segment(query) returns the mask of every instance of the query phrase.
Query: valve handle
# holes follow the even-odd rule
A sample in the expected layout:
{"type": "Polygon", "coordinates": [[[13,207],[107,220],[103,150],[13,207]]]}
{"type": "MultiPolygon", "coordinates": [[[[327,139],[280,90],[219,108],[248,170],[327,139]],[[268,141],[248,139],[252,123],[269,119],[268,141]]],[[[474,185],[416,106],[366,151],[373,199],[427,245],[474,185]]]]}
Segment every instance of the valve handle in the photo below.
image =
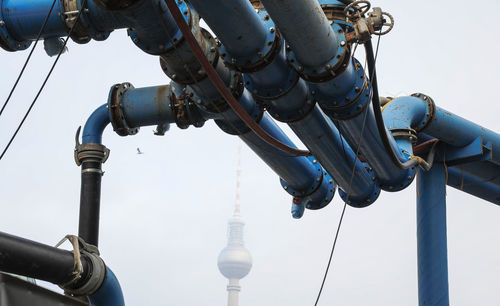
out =
{"type": "Polygon", "coordinates": [[[351,20],[355,20],[362,17],[362,16],[368,12],[371,7],[371,5],[369,1],[365,0],[359,0],[351,3],[344,8],[344,12],[346,16],[346,18],[351,20]]]}
{"type": "Polygon", "coordinates": [[[388,21],[384,18],[384,22],[381,27],[380,31],[376,31],[372,34],[380,36],[384,35],[388,33],[393,29],[395,21],[392,15],[386,12],[382,12],[382,16],[384,16],[388,17],[390,22],[386,22],[388,21]],[[382,30],[384,27],[388,27],[386,29],[382,31],[382,30]]]}

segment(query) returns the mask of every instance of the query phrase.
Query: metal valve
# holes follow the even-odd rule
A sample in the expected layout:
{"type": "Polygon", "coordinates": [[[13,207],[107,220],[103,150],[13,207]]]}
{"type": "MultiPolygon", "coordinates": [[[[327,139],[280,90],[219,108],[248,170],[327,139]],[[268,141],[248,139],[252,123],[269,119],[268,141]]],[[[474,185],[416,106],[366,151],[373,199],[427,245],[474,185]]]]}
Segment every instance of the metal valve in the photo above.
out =
{"type": "Polygon", "coordinates": [[[347,21],[353,24],[354,31],[346,35],[346,38],[351,42],[363,43],[371,39],[371,35],[384,35],[390,32],[394,26],[394,19],[392,15],[386,12],[383,12],[381,8],[375,7],[372,11],[368,13],[371,7],[370,1],[360,0],[347,5],[344,9],[344,13],[347,21]]]}

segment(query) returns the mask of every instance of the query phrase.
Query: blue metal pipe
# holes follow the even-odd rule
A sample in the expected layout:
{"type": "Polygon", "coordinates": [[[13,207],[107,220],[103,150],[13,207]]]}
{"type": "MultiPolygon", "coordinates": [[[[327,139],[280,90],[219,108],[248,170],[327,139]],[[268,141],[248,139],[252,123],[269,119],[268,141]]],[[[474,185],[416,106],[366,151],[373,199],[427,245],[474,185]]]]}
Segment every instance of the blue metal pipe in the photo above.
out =
{"type": "Polygon", "coordinates": [[[354,207],[364,207],[369,205],[377,199],[380,193],[380,189],[377,185],[375,174],[368,165],[361,162],[355,155],[348,143],[341,137],[338,131],[331,121],[322,113],[318,106],[315,106],[316,111],[311,112],[302,120],[290,123],[290,127],[318,159],[325,168],[331,173],[341,189],[340,194],[344,200],[354,207]]]}
{"type": "Polygon", "coordinates": [[[269,29],[274,29],[274,25],[266,13],[257,15],[247,0],[239,0],[229,4],[224,1],[192,1],[192,4],[202,16],[207,16],[205,20],[215,32],[225,47],[221,50],[235,61],[234,65],[228,65],[237,69],[249,69],[245,62],[249,55],[248,52],[253,52],[255,56],[269,44],[277,44],[276,48],[280,48],[279,52],[271,58],[263,65],[245,74],[246,87],[251,91],[260,104],[265,105],[270,114],[278,120],[289,123],[294,131],[330,174],[334,174],[335,179],[345,193],[349,194],[349,202],[354,206],[359,207],[369,205],[377,198],[379,192],[374,176],[369,174],[367,168],[361,162],[357,161],[354,169],[355,175],[350,188],[349,184],[354,160],[354,154],[347,143],[342,143],[339,133],[328,118],[326,118],[310,96],[308,86],[288,64],[286,58],[284,43],[273,39],[260,39],[265,35],[269,35],[269,29]],[[229,46],[234,45],[243,48],[246,44],[238,40],[237,34],[244,30],[248,32],[250,22],[252,31],[245,35],[253,44],[251,49],[243,56],[237,51],[233,52],[229,46]],[[235,6],[241,18],[216,18],[212,16],[231,16],[235,6]],[[349,163],[339,163],[338,160],[344,160],[344,150],[349,163]]]}
{"type": "MultiPolygon", "coordinates": [[[[345,133],[351,148],[357,147],[362,128],[364,132],[361,142],[361,152],[370,166],[374,169],[382,189],[390,191],[395,191],[403,189],[411,183],[415,174],[415,169],[402,170],[395,166],[387,153],[377,132],[376,123],[372,109],[368,109],[366,124],[362,114],[370,101],[370,86],[366,81],[363,69],[359,63],[353,60],[349,60],[341,73],[335,72],[335,77],[328,77],[328,72],[331,67],[339,65],[342,58],[349,55],[346,48],[346,41],[342,28],[335,24],[331,26],[317,1],[309,1],[297,0],[293,1],[277,0],[264,0],[263,3],[293,51],[293,56],[288,56],[289,60],[293,59],[300,63],[294,66],[305,80],[310,80],[311,91],[325,113],[334,120],[339,120],[340,129],[345,133]],[[309,37],[309,29],[313,34],[318,36],[309,37]],[[301,66],[311,66],[310,70],[301,66]],[[302,22],[309,25],[304,27],[302,22]]],[[[404,160],[406,156],[399,156],[404,160]]],[[[391,144],[396,145],[393,139],[391,144]]]]}
{"type": "Polygon", "coordinates": [[[113,272],[106,266],[106,275],[103,283],[99,289],[94,293],[88,297],[91,306],[124,306],[125,304],[123,295],[121,287],[118,280],[113,272]]]}
{"type": "Polygon", "coordinates": [[[259,18],[255,13],[251,14],[247,13],[254,10],[249,0],[219,1],[191,0],[190,3],[200,14],[224,45],[228,53],[233,57],[250,58],[267,43],[267,32],[259,18]]]}
{"type": "Polygon", "coordinates": [[[95,110],[88,119],[84,127],[82,138],[82,143],[95,143],[102,144],[102,135],[105,128],[110,123],[110,119],[107,108],[107,104],[104,104],[95,110]]]}
{"type": "MultiPolygon", "coordinates": [[[[8,31],[12,38],[18,41],[34,40],[37,36],[48,13],[52,4],[53,0],[28,1],[24,0],[2,0],[1,6],[0,20],[3,20],[8,31]]],[[[59,1],[58,0],[45,26],[43,37],[59,37],[65,35],[67,31],[62,15],[59,1]]]]}
{"type": "MultiPolygon", "coordinates": [[[[428,135],[449,145],[444,150],[442,160],[452,165],[461,164],[461,169],[466,175],[478,178],[485,184],[491,184],[500,188],[500,154],[495,153],[497,148],[500,148],[500,135],[434,105],[433,100],[423,94],[418,96],[400,97],[393,100],[386,105],[383,110],[384,121],[389,130],[397,130],[413,129],[418,133],[428,135]]],[[[401,145],[407,149],[411,155],[413,151],[406,145],[401,145]]]]}
{"type": "MultiPolygon", "coordinates": [[[[404,127],[411,127],[417,129],[417,132],[421,132],[434,137],[448,144],[458,147],[462,147],[468,145],[479,137],[482,137],[484,143],[490,142],[494,148],[500,148],[500,135],[492,131],[434,105],[433,101],[428,101],[429,98],[425,96],[420,97],[410,96],[396,98],[387,104],[383,109],[384,121],[389,129],[404,127]]],[[[498,159],[494,158],[495,162],[498,159]]]]}
{"type": "Polygon", "coordinates": [[[436,162],[429,172],[418,169],[417,200],[417,245],[418,267],[418,283],[419,305],[441,305],[445,306],[449,305],[447,254],[446,213],[446,177],[443,164],[437,164],[436,162]]]}
{"type": "Polygon", "coordinates": [[[171,106],[171,96],[170,91],[171,89],[169,85],[165,85],[161,86],[156,86],[141,88],[133,88],[125,91],[122,98],[123,112],[127,122],[130,127],[138,127],[152,125],[156,125],[162,123],[175,123],[175,118],[171,106]]]}
{"type": "Polygon", "coordinates": [[[306,0],[263,0],[261,1],[294,53],[298,61],[304,66],[313,67],[324,65],[337,54],[337,38],[331,27],[329,22],[319,4],[316,0],[312,1],[306,0]]]}
{"type": "MultiPolygon", "coordinates": [[[[326,171],[323,170],[317,161],[312,158],[300,157],[292,156],[277,149],[271,146],[265,142],[253,132],[250,132],[239,136],[258,156],[280,176],[284,189],[293,196],[300,199],[305,203],[307,208],[316,209],[324,207],[330,202],[334,195],[335,187],[333,181],[326,171]]],[[[296,147],[286,135],[267,114],[264,114],[261,121],[259,123],[263,129],[275,138],[292,147],[296,147]]]]}

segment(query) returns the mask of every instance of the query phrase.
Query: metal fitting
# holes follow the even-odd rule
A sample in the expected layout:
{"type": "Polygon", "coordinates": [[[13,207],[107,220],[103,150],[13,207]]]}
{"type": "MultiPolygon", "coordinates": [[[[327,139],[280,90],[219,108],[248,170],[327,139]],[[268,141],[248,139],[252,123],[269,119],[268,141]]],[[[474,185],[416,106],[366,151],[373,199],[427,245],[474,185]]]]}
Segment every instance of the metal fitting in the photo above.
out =
{"type": "Polygon", "coordinates": [[[337,52],[330,60],[321,66],[311,67],[305,67],[300,63],[297,60],[293,51],[287,48],[286,50],[288,62],[303,79],[309,82],[316,83],[323,83],[331,80],[344,71],[350,59],[350,51],[345,34],[344,30],[339,24],[334,24],[330,26],[337,35],[337,52]]]}
{"type": "Polygon", "coordinates": [[[267,13],[263,10],[259,10],[257,13],[267,29],[268,29],[267,34],[266,42],[261,49],[258,50],[251,56],[243,58],[234,58],[230,56],[223,44],[219,45],[219,51],[222,55],[224,62],[230,69],[245,73],[251,73],[263,70],[267,66],[272,63],[282,49],[282,37],[280,33],[267,13]]]}
{"type": "MultiPolygon", "coordinates": [[[[101,286],[105,280],[106,272],[106,267],[104,261],[100,258],[98,250],[96,246],[86,243],[81,237],[77,237],[73,252],[75,253],[79,253],[80,256],[75,256],[75,266],[81,265],[81,256],[88,260],[87,261],[90,270],[89,277],[82,286],[75,288],[75,285],[80,281],[80,277],[76,277],[68,283],[58,286],[66,292],[64,293],[76,296],[88,296],[94,294],[101,286]]],[[[74,237],[76,236],[68,235],[67,237],[74,237]]]]}
{"type": "Polygon", "coordinates": [[[129,89],[135,87],[129,83],[123,83],[121,84],[117,84],[112,87],[110,91],[108,102],[108,108],[110,112],[111,116],[111,122],[114,130],[118,135],[123,136],[133,135],[138,134],[139,128],[133,128],[129,127],[124,115],[123,110],[123,105],[122,101],[124,93],[129,89]]]}
{"type": "Polygon", "coordinates": [[[426,128],[434,118],[436,113],[436,108],[435,103],[431,97],[421,93],[415,93],[411,95],[411,96],[419,98],[427,104],[427,108],[425,116],[425,119],[421,122],[420,122],[418,126],[415,127],[416,132],[418,133],[426,128]]]}
{"type": "Polygon", "coordinates": [[[171,92],[170,99],[171,100],[170,105],[173,115],[174,113],[175,121],[176,125],[181,129],[186,129],[192,125],[199,128],[204,125],[205,120],[201,114],[200,115],[199,109],[194,103],[191,98],[189,94],[184,93],[177,97],[175,93],[171,92]]]}

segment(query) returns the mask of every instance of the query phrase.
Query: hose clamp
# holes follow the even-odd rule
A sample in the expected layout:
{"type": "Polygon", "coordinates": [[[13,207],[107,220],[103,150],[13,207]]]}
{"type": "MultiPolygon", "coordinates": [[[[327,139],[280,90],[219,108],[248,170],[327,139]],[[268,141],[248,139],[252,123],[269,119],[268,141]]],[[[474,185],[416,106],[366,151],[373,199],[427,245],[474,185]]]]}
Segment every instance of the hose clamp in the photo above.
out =
{"type": "Polygon", "coordinates": [[[108,148],[101,144],[95,143],[88,143],[80,144],[79,139],[80,132],[82,127],[79,127],[76,132],[75,139],[74,157],[75,163],[79,166],[84,162],[96,162],[105,163],[109,156],[110,152],[108,148]]]}
{"type": "Polygon", "coordinates": [[[68,240],[72,243],[75,263],[74,265],[75,271],[73,272],[74,278],[66,283],[58,285],[59,287],[65,291],[65,293],[75,296],[87,296],[96,292],[100,287],[104,281],[106,274],[106,267],[103,260],[99,256],[99,252],[97,247],[87,243],[80,237],[73,235],[66,235],[55,247],[59,247],[64,241],[68,240]],[[88,278],[82,286],[75,288],[76,283],[80,281],[83,271],[83,267],[81,261],[82,256],[88,260],[89,274],[88,278]]]}

